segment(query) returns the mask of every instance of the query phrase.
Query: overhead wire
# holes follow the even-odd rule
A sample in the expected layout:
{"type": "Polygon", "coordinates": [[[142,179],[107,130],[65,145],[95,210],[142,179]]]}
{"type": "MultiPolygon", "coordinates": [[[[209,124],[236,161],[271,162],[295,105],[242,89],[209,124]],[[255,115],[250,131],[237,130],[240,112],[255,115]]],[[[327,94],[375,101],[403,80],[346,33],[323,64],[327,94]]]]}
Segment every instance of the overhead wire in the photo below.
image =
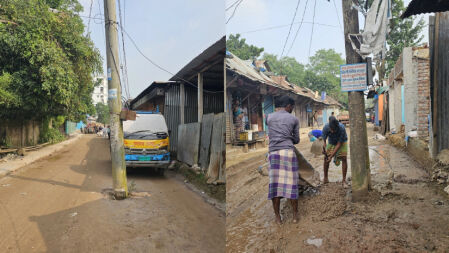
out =
{"type": "Polygon", "coordinates": [[[236,4],[241,0],[236,0],[235,2],[225,9],[225,11],[227,11],[232,8],[235,4],[236,4]]]}
{"type": "MultiPolygon", "coordinates": [[[[308,3],[309,0],[307,0],[305,4],[305,5],[301,21],[300,22],[298,29],[297,29],[293,40],[289,49],[290,50],[288,50],[286,55],[289,55],[290,52],[293,47],[294,44],[301,28],[303,23],[305,23],[304,20],[305,14],[307,9],[308,3]]],[[[314,25],[313,21],[312,24],[314,25]]]]}
{"type": "MultiPolygon", "coordinates": [[[[344,33],[344,31],[343,31],[340,19],[338,10],[336,5],[335,0],[332,0],[336,11],[337,17],[341,32],[344,33]]],[[[367,1],[366,1],[367,3],[369,2],[367,1]]]]}
{"type": "Polygon", "coordinates": [[[89,18],[88,22],[87,31],[86,33],[87,37],[90,37],[90,27],[91,17],[93,2],[93,0],[91,0],[89,11],[89,18]]]}
{"type": "MultiPolygon", "coordinates": [[[[159,69],[165,72],[170,74],[174,77],[179,79],[184,82],[196,88],[198,88],[198,86],[194,84],[187,80],[183,79],[183,78],[176,75],[170,71],[164,68],[155,62],[143,53],[134,40],[124,28],[123,31],[128,38],[134,46],[139,53],[140,54],[148,61],[153,65],[159,69]]],[[[223,91],[212,91],[204,89],[202,89],[206,92],[211,93],[223,93],[223,91]]]]}
{"type": "Polygon", "coordinates": [[[120,32],[121,30],[122,47],[123,59],[124,66],[122,68],[122,77],[124,81],[125,85],[125,89],[128,100],[130,97],[130,92],[128,76],[127,71],[127,64],[126,55],[125,44],[125,40],[123,32],[123,21],[121,7],[121,2],[120,0],[118,1],[119,17],[119,26],[121,27],[120,32]]]}
{"type": "MultiPolygon", "coordinates": [[[[310,55],[312,43],[313,37],[314,28],[314,24],[313,25],[312,23],[312,27],[310,41],[309,46],[308,57],[309,59],[308,60],[310,61],[310,55]]],[[[317,0],[313,0],[316,2],[314,2],[313,17],[312,22],[314,23],[315,20],[315,18],[316,4],[317,0]]]]}
{"type": "Polygon", "coordinates": [[[231,15],[226,22],[227,25],[228,23],[231,19],[232,19],[235,14],[236,11],[238,7],[243,1],[244,0],[240,0],[236,5],[231,15]]]}
{"type": "Polygon", "coordinates": [[[292,27],[296,17],[297,12],[300,2],[300,0],[298,0],[297,3],[295,11],[292,19],[288,33],[285,41],[284,44],[281,55],[280,56],[281,59],[284,53],[285,49],[285,48],[287,44],[291,31],[292,27]]]}
{"type": "MultiPolygon", "coordinates": [[[[240,34],[245,34],[259,32],[270,30],[272,30],[287,27],[291,25],[289,24],[282,24],[284,25],[279,25],[262,28],[241,32],[236,32],[240,34]]],[[[299,21],[294,23],[295,25],[298,24],[313,24],[315,25],[329,27],[334,28],[338,28],[338,26],[329,24],[319,23],[315,22],[313,23],[309,21],[302,21],[304,22],[299,21]]]]}

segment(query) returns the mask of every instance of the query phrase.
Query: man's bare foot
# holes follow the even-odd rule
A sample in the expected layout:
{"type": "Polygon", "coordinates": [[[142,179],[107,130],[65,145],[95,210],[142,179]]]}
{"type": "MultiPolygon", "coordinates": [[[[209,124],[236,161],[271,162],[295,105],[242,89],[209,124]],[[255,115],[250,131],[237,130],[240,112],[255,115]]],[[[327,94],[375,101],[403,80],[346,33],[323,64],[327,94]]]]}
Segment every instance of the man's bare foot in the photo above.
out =
{"type": "Polygon", "coordinates": [[[324,178],[323,180],[323,184],[325,184],[329,183],[329,182],[328,178],[324,178]]]}
{"type": "Polygon", "coordinates": [[[275,221],[277,225],[282,225],[282,221],[280,216],[278,217],[277,218],[276,216],[275,221]]]}
{"type": "Polygon", "coordinates": [[[292,219],[293,224],[297,224],[299,220],[298,217],[298,215],[296,214],[293,215],[293,221],[292,219]]]}
{"type": "Polygon", "coordinates": [[[349,185],[345,182],[347,181],[342,181],[342,185],[344,189],[350,188],[349,187],[349,185]]]}

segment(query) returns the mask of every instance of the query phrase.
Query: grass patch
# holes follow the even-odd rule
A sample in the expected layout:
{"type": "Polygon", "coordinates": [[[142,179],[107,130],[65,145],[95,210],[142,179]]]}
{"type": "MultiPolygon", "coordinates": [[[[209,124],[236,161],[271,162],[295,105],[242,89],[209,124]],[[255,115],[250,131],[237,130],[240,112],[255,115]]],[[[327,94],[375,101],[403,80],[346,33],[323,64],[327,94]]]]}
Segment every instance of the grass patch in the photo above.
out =
{"type": "Polygon", "coordinates": [[[178,168],[178,172],[184,176],[190,183],[194,185],[199,189],[204,192],[209,196],[217,200],[222,203],[225,203],[226,199],[226,186],[225,184],[215,185],[211,184],[207,184],[207,177],[202,173],[197,174],[197,173],[188,167],[184,165],[183,165],[178,168]]]}

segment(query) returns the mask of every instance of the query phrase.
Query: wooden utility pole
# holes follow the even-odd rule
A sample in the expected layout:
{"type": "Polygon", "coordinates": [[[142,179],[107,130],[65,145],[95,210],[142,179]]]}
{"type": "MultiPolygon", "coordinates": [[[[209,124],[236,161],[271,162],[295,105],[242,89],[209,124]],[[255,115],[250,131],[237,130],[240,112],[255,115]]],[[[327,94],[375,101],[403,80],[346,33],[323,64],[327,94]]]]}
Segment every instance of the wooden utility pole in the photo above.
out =
{"type": "Polygon", "coordinates": [[[120,113],[122,108],[121,97],[121,92],[119,72],[118,39],[117,31],[118,27],[116,20],[116,5],[115,0],[104,0],[105,27],[106,39],[107,70],[108,86],[108,102],[110,113],[110,128],[111,132],[110,139],[111,150],[112,172],[114,194],[116,199],[122,199],[126,198],[128,194],[127,183],[126,166],[124,158],[124,148],[123,127],[120,118],[120,113]]]}
{"type": "MultiPolygon", "coordinates": [[[[352,188],[352,200],[357,201],[363,199],[367,194],[371,184],[370,179],[370,170],[368,144],[365,114],[365,110],[364,95],[362,91],[353,91],[348,93],[349,107],[350,131],[350,156],[351,166],[352,188]]],[[[358,10],[352,8],[353,0],[342,0],[344,23],[345,53],[346,51],[346,64],[362,63],[363,61],[361,57],[352,47],[348,34],[359,34],[358,10]]]]}

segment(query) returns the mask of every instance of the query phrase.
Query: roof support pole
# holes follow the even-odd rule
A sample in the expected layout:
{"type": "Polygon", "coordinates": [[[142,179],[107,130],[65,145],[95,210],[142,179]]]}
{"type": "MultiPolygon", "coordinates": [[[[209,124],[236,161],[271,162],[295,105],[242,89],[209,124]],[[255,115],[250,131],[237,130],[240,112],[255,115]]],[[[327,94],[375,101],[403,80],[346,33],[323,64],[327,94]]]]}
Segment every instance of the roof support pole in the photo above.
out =
{"type": "Polygon", "coordinates": [[[184,111],[185,105],[185,88],[184,83],[180,83],[180,101],[179,105],[180,115],[180,124],[184,124],[185,122],[185,109],[184,111]]]}
{"type": "Polygon", "coordinates": [[[203,112],[203,73],[198,73],[198,122],[202,122],[203,112]]]}
{"type": "Polygon", "coordinates": [[[223,71],[224,77],[223,85],[224,89],[223,87],[224,103],[224,111],[226,114],[227,110],[227,93],[226,76],[226,58],[223,59],[224,63],[223,65],[224,67],[223,71]]]}

